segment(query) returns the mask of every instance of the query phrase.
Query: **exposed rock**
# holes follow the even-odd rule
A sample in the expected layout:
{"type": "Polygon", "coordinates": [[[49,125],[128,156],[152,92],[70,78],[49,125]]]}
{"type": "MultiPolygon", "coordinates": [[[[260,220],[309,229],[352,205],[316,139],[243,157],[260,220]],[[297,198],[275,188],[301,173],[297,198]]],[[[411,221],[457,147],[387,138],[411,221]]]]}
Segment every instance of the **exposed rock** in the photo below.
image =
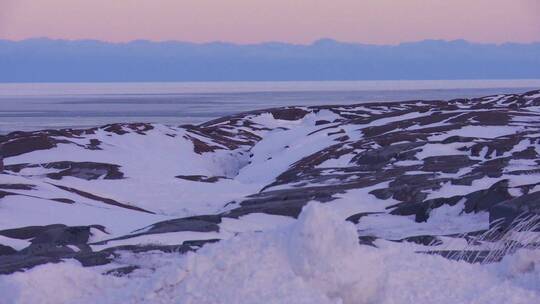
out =
{"type": "Polygon", "coordinates": [[[23,271],[31,268],[36,266],[48,263],[57,263],[62,260],[59,258],[40,256],[35,256],[21,255],[17,254],[15,255],[0,255],[0,275],[10,274],[19,271],[23,271]]]}
{"type": "Polygon", "coordinates": [[[363,213],[359,213],[349,216],[350,217],[346,218],[346,221],[349,221],[355,224],[358,224],[360,221],[362,217],[368,216],[374,214],[381,214],[381,212],[361,212],[363,213]]]}
{"type": "Polygon", "coordinates": [[[365,245],[374,247],[378,247],[373,243],[377,240],[377,237],[371,236],[359,236],[359,244],[361,245],[365,245]]]}
{"type": "Polygon", "coordinates": [[[57,146],[58,141],[48,136],[43,134],[31,135],[27,135],[27,133],[23,132],[19,133],[7,135],[7,138],[3,139],[0,136],[0,142],[2,145],[2,153],[4,157],[10,157],[19,155],[39,150],[47,150],[57,146]]]}
{"type": "Polygon", "coordinates": [[[0,244],[0,256],[7,255],[9,255],[17,253],[18,252],[14,249],[12,247],[0,244]]]}
{"type": "Polygon", "coordinates": [[[140,268],[141,267],[135,266],[124,266],[126,267],[121,267],[109,270],[104,273],[106,275],[111,275],[119,277],[125,276],[140,268]]]}
{"type": "Polygon", "coordinates": [[[52,224],[54,225],[40,226],[30,226],[12,229],[0,230],[0,235],[11,238],[25,240],[34,238],[43,233],[49,230],[61,229],[66,227],[68,227],[62,224],[52,224]]]}
{"type": "Polygon", "coordinates": [[[414,236],[405,238],[399,241],[403,241],[410,242],[426,246],[435,246],[442,245],[443,243],[440,239],[434,236],[428,235],[424,235],[420,236],[414,236]]]}
{"type": "Polygon", "coordinates": [[[102,197],[94,194],[77,189],[53,184],[53,186],[57,187],[63,190],[74,193],[83,197],[102,202],[106,204],[113,205],[115,206],[124,208],[153,214],[153,212],[131,205],[121,203],[109,198],[102,197]]]}
{"type": "Polygon", "coordinates": [[[448,155],[446,156],[434,156],[423,159],[424,164],[422,168],[423,171],[434,172],[452,173],[456,173],[462,168],[470,167],[480,161],[475,160],[471,160],[468,156],[464,155],[448,155]]]}
{"type": "Polygon", "coordinates": [[[175,177],[177,178],[192,181],[210,183],[214,183],[220,180],[221,179],[226,179],[226,177],[220,176],[214,176],[210,177],[201,175],[179,175],[175,177]]]}
{"type": "Polygon", "coordinates": [[[321,125],[328,124],[331,122],[327,120],[317,120],[315,123],[316,126],[321,125]]]}
{"type": "Polygon", "coordinates": [[[406,200],[406,202],[388,207],[390,209],[395,208],[389,213],[397,215],[415,215],[415,222],[424,222],[428,220],[431,210],[441,207],[443,205],[453,206],[462,200],[464,200],[464,207],[463,212],[467,213],[485,211],[489,210],[494,205],[504,200],[508,200],[511,196],[508,192],[508,181],[504,180],[494,184],[488,189],[476,191],[464,196],[459,195],[446,198],[440,198],[422,201],[414,200],[406,200]]]}
{"type": "Polygon", "coordinates": [[[0,189],[15,190],[33,190],[35,187],[35,185],[27,184],[0,184],[0,189]]]}
{"type": "Polygon", "coordinates": [[[217,215],[205,215],[201,216],[198,216],[176,219],[159,222],[147,227],[137,230],[130,234],[116,238],[106,240],[92,244],[97,245],[106,244],[111,241],[128,239],[144,235],[186,231],[197,232],[219,232],[219,223],[221,223],[221,216],[217,215]]]}
{"type": "Polygon", "coordinates": [[[516,224],[515,220],[519,218],[527,219],[534,215],[540,216],[540,192],[533,192],[535,193],[528,194],[515,198],[500,202],[492,206],[489,210],[490,227],[500,227],[500,229],[508,229],[512,224],[516,224]]]}
{"type": "Polygon", "coordinates": [[[488,190],[482,190],[466,195],[465,209],[464,210],[466,213],[484,211],[488,210],[494,205],[500,202],[511,199],[512,197],[508,192],[508,180],[503,180],[492,185],[488,190]]]}
{"type": "Polygon", "coordinates": [[[122,179],[124,176],[120,170],[120,166],[111,164],[91,162],[81,162],[64,161],[60,162],[56,162],[37,164],[18,164],[6,166],[5,169],[12,172],[18,173],[27,168],[36,168],[53,169],[60,170],[57,172],[44,174],[49,178],[59,180],[66,176],[69,176],[87,180],[94,180],[99,178],[106,179],[122,179]]]}
{"type": "Polygon", "coordinates": [[[270,112],[275,119],[284,120],[288,120],[292,121],[301,119],[310,112],[303,109],[297,108],[278,108],[280,109],[276,109],[270,110],[270,112]]]}

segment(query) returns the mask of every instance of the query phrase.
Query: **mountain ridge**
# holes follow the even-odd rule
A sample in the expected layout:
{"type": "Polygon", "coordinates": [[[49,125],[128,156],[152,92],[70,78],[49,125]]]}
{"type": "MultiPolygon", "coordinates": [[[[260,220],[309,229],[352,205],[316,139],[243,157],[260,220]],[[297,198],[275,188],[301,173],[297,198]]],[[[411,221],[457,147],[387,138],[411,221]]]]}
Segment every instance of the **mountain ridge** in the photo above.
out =
{"type": "Polygon", "coordinates": [[[176,41],[155,42],[146,40],[139,40],[122,43],[112,43],[95,40],[56,40],[45,38],[36,38],[20,41],[0,40],[0,82],[113,82],[174,81],[235,81],[364,80],[420,80],[443,79],[497,79],[540,78],[540,43],[521,44],[517,43],[494,44],[476,43],[460,40],[447,41],[439,40],[427,40],[390,45],[377,45],[343,42],[330,39],[321,39],[307,45],[272,42],[245,45],[226,42],[195,43],[176,41]]]}

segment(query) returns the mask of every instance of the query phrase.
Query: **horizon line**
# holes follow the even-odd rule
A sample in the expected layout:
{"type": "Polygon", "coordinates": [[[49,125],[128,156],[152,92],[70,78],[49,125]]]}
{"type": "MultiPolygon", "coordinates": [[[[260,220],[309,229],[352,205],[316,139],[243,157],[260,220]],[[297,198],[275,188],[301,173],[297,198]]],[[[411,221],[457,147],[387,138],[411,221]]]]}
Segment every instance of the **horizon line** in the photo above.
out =
{"type": "Polygon", "coordinates": [[[67,38],[56,38],[43,36],[34,37],[21,39],[8,39],[0,37],[0,41],[17,42],[22,42],[42,40],[65,42],[96,42],[121,45],[124,44],[141,43],[173,43],[199,45],[205,45],[220,44],[242,46],[262,45],[271,44],[281,44],[299,46],[312,46],[324,43],[332,43],[352,45],[377,46],[396,46],[426,42],[460,43],[474,44],[479,45],[493,45],[497,46],[506,45],[527,45],[540,44],[540,41],[520,42],[506,41],[508,42],[481,42],[473,41],[461,38],[449,40],[447,39],[429,38],[420,40],[408,41],[403,41],[395,44],[389,43],[383,44],[348,41],[344,41],[326,37],[320,38],[308,43],[300,43],[270,40],[253,43],[243,43],[221,40],[215,40],[202,42],[198,42],[183,40],[164,40],[138,39],[122,41],[113,41],[89,38],[79,38],[75,39],[67,38]]]}
{"type": "Polygon", "coordinates": [[[462,81],[481,82],[494,82],[517,81],[527,82],[528,81],[540,81],[540,77],[532,78],[454,78],[420,79],[368,79],[346,80],[217,80],[195,81],[188,80],[186,81],[181,80],[143,81],[21,81],[17,82],[5,81],[0,81],[0,85],[9,85],[44,84],[109,84],[113,83],[132,84],[139,84],[143,83],[154,84],[158,83],[165,84],[172,84],[176,83],[191,84],[222,83],[229,83],[233,84],[242,83],[296,83],[336,83],[379,82],[458,82],[462,81]]]}

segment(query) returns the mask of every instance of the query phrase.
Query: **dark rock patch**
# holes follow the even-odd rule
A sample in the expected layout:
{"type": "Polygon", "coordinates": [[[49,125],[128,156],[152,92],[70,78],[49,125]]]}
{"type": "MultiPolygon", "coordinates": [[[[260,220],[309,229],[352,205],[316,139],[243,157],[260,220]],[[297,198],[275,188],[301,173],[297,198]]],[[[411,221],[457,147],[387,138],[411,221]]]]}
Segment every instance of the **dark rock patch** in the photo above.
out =
{"type": "Polygon", "coordinates": [[[423,144],[417,143],[403,143],[366,151],[359,154],[354,157],[351,162],[361,165],[365,165],[369,166],[374,169],[380,168],[385,165],[391,160],[407,160],[414,159],[414,155],[416,151],[412,150],[422,145],[423,144]]]}
{"type": "Polygon", "coordinates": [[[35,189],[35,185],[27,184],[0,184],[0,189],[15,190],[31,190],[35,189]]]}
{"type": "Polygon", "coordinates": [[[104,265],[111,263],[113,260],[119,256],[115,252],[105,251],[94,252],[88,251],[84,251],[73,255],[64,256],[63,258],[65,259],[69,258],[73,258],[80,262],[82,266],[86,267],[90,267],[104,265]]]}
{"type": "Polygon", "coordinates": [[[0,275],[5,275],[20,271],[23,271],[34,267],[40,265],[50,263],[58,263],[62,260],[59,258],[40,256],[31,256],[15,254],[16,255],[8,255],[0,256],[0,275]]]}
{"type": "Polygon", "coordinates": [[[279,108],[270,111],[274,119],[282,120],[286,120],[293,121],[301,119],[305,117],[309,112],[305,110],[298,108],[279,108]]]}
{"type": "Polygon", "coordinates": [[[428,157],[423,159],[424,164],[422,167],[422,171],[435,172],[452,173],[456,173],[462,168],[468,167],[480,162],[476,160],[471,160],[468,156],[464,155],[448,155],[446,156],[436,156],[428,157]]]}
{"type": "Polygon", "coordinates": [[[333,195],[344,191],[344,188],[328,186],[326,187],[303,188],[301,192],[296,189],[277,190],[264,192],[249,197],[241,202],[239,207],[224,213],[224,217],[236,218],[253,213],[261,213],[286,216],[297,218],[304,206],[310,201],[327,202],[336,199],[333,195]]]}
{"type": "Polygon", "coordinates": [[[119,135],[123,135],[129,133],[134,132],[141,135],[147,134],[145,133],[155,128],[151,124],[145,123],[116,123],[99,127],[105,131],[119,135]]]}
{"type": "Polygon", "coordinates": [[[427,235],[423,235],[419,236],[415,236],[407,237],[398,241],[402,241],[415,243],[420,245],[429,246],[435,246],[442,245],[443,243],[440,239],[435,236],[427,235]]]}
{"type": "Polygon", "coordinates": [[[191,231],[198,232],[219,232],[219,228],[218,224],[221,223],[221,217],[216,215],[203,215],[199,216],[195,216],[177,219],[169,220],[161,222],[156,223],[148,227],[141,229],[145,231],[144,234],[168,233],[169,232],[191,231]]]}
{"type": "Polygon", "coordinates": [[[50,199],[50,200],[66,204],[73,204],[77,203],[73,200],[65,198],[54,198],[50,199]]]}
{"type": "Polygon", "coordinates": [[[22,132],[20,133],[12,133],[8,135],[4,138],[0,137],[0,150],[4,158],[21,155],[27,153],[40,150],[47,150],[56,147],[58,141],[48,136],[40,134],[34,135],[27,135],[27,133],[22,132]]]}
{"type": "Polygon", "coordinates": [[[6,255],[10,255],[18,253],[17,252],[16,250],[9,246],[4,245],[0,244],[0,256],[6,255]]]}
{"type": "Polygon", "coordinates": [[[492,206],[489,210],[489,215],[490,227],[500,227],[500,229],[507,229],[518,222],[516,219],[522,218],[524,221],[534,215],[540,216],[540,191],[528,194],[518,197],[502,201],[492,206]]]}
{"type": "Polygon", "coordinates": [[[120,166],[112,164],[91,162],[83,162],[62,161],[56,162],[37,164],[18,164],[6,166],[6,170],[17,173],[21,172],[24,168],[34,168],[55,169],[60,171],[58,172],[45,174],[47,177],[52,179],[59,180],[64,177],[69,176],[87,180],[94,180],[99,178],[108,179],[122,179],[124,176],[120,170],[120,166]]]}
{"type": "Polygon", "coordinates": [[[87,180],[94,180],[99,178],[106,179],[122,179],[125,175],[119,170],[120,166],[111,164],[90,162],[56,162],[54,163],[43,164],[45,168],[49,168],[61,170],[60,172],[47,174],[47,177],[58,180],[66,176],[70,176],[87,180]]]}
{"type": "Polygon", "coordinates": [[[103,203],[123,208],[153,214],[155,213],[135,206],[120,203],[112,199],[103,197],[77,189],[69,187],[59,185],[51,184],[54,186],[61,189],[78,195],[92,200],[99,201],[103,203]]]}
{"type": "Polygon", "coordinates": [[[196,154],[201,154],[209,152],[213,152],[221,148],[204,142],[192,136],[186,135],[184,137],[192,142],[194,146],[194,150],[196,154]]]}
{"type": "Polygon", "coordinates": [[[194,232],[219,232],[219,223],[221,223],[221,216],[217,215],[200,215],[202,216],[197,216],[175,219],[156,223],[144,228],[134,231],[130,234],[123,236],[98,242],[91,244],[94,245],[104,245],[111,241],[114,241],[128,239],[144,235],[189,231],[194,232]]]}
{"type": "Polygon", "coordinates": [[[474,192],[465,196],[466,198],[464,212],[468,213],[473,212],[485,211],[488,210],[497,203],[511,199],[512,197],[508,192],[508,180],[503,180],[493,184],[489,189],[474,192]]]}
{"type": "Polygon", "coordinates": [[[415,222],[424,222],[428,220],[431,210],[438,208],[444,205],[453,206],[463,199],[464,201],[464,207],[463,212],[467,213],[485,211],[489,210],[494,205],[500,202],[507,200],[511,197],[508,191],[508,182],[505,180],[493,184],[490,188],[473,192],[464,196],[459,195],[447,198],[439,198],[422,201],[424,200],[417,201],[411,200],[388,207],[388,209],[393,209],[389,214],[398,215],[405,215],[403,216],[415,215],[415,222]]]}
{"type": "Polygon", "coordinates": [[[331,122],[327,120],[317,120],[315,123],[316,126],[327,124],[328,124],[331,122]]]}
{"type": "Polygon", "coordinates": [[[62,224],[51,224],[53,225],[41,226],[30,226],[10,229],[0,230],[0,235],[11,238],[26,240],[31,239],[42,233],[43,233],[50,229],[65,228],[66,226],[62,224]]]}
{"type": "Polygon", "coordinates": [[[416,202],[406,202],[391,206],[388,207],[388,209],[396,208],[389,213],[395,215],[400,215],[404,216],[415,215],[415,222],[425,222],[428,220],[431,210],[438,208],[445,205],[453,206],[463,199],[463,196],[456,196],[445,198],[438,198],[424,201],[416,202]]]}
{"type": "Polygon", "coordinates": [[[210,177],[201,175],[179,175],[175,177],[177,178],[192,181],[210,183],[214,183],[220,180],[221,179],[226,179],[226,177],[220,176],[214,176],[210,177]]]}
{"type": "Polygon", "coordinates": [[[137,266],[132,265],[130,266],[126,266],[113,269],[110,270],[105,272],[104,274],[106,275],[110,275],[118,277],[122,277],[127,275],[140,268],[141,267],[137,266]]]}
{"type": "Polygon", "coordinates": [[[73,226],[69,227],[61,225],[63,227],[59,226],[51,227],[48,229],[42,231],[38,234],[33,237],[31,241],[32,244],[46,244],[51,243],[57,245],[73,245],[86,244],[90,236],[90,230],[91,226],[73,226]]]}
{"type": "Polygon", "coordinates": [[[378,238],[374,236],[359,236],[358,241],[359,239],[359,244],[362,245],[374,247],[377,247],[374,243],[378,238]]]}
{"type": "Polygon", "coordinates": [[[357,224],[359,223],[361,218],[367,216],[375,214],[380,214],[383,212],[362,212],[349,216],[350,217],[346,218],[346,221],[349,221],[355,224],[357,224]]]}

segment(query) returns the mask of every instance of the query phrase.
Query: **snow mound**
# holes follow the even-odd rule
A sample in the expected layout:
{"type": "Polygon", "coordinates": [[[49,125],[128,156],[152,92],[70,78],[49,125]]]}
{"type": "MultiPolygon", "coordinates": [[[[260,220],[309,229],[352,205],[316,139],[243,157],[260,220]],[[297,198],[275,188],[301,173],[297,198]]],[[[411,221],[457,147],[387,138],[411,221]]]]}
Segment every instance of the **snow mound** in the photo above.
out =
{"type": "Polygon", "coordinates": [[[483,265],[452,261],[436,256],[417,254],[403,246],[383,246],[379,249],[367,246],[359,246],[354,225],[346,222],[327,205],[311,203],[305,207],[298,221],[284,228],[258,233],[244,233],[237,237],[204,247],[199,251],[182,256],[174,254],[150,253],[145,256],[127,255],[122,259],[139,265],[139,269],[124,277],[102,275],[104,268],[84,268],[73,262],[65,262],[58,265],[48,264],[8,276],[0,276],[0,303],[190,303],[379,303],[388,304],[411,303],[490,303],[536,303],[540,295],[540,255],[518,254],[507,257],[501,264],[483,265]]]}
{"type": "Polygon", "coordinates": [[[375,248],[358,246],[356,227],[351,222],[344,222],[331,207],[312,203],[303,210],[298,222],[293,228],[288,239],[287,250],[291,269],[314,289],[322,291],[330,298],[343,299],[343,303],[368,303],[374,300],[382,281],[383,277],[380,270],[383,266],[375,248]]]}
{"type": "Polygon", "coordinates": [[[182,303],[271,303],[367,303],[374,300],[381,282],[382,275],[380,261],[376,255],[377,249],[358,246],[357,235],[354,225],[343,221],[330,207],[313,203],[305,207],[299,221],[284,229],[270,232],[246,235],[221,244],[206,247],[197,253],[189,255],[185,262],[185,268],[190,275],[183,281],[178,292],[182,303]]]}

